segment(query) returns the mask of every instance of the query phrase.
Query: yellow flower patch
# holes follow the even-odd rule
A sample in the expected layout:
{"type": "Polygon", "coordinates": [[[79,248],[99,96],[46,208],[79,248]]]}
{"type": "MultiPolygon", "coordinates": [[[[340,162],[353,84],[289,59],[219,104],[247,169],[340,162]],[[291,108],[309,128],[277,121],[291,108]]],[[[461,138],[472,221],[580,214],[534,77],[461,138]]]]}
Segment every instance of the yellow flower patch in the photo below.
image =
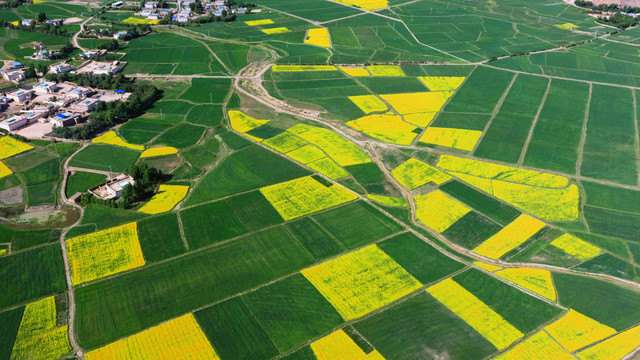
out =
{"type": "Polygon", "coordinates": [[[473,264],[481,268],[490,272],[492,272],[503,269],[502,267],[497,266],[476,261],[473,264]]]}
{"type": "Polygon", "coordinates": [[[427,289],[427,292],[471,326],[497,348],[501,350],[507,347],[525,335],[512,325],[487,305],[452,279],[449,278],[427,289]]]}
{"type": "Polygon", "coordinates": [[[579,27],[571,23],[565,23],[563,24],[556,24],[555,26],[562,29],[567,30],[571,30],[575,28],[577,28],[579,27]]]}
{"type": "Polygon", "coordinates": [[[335,163],[334,161],[327,157],[314,161],[305,165],[332,179],[337,179],[349,176],[349,173],[335,163]]]}
{"type": "Polygon", "coordinates": [[[453,91],[443,91],[441,92],[424,92],[410,93],[392,94],[380,95],[383,99],[389,103],[398,113],[403,115],[408,114],[430,112],[438,112],[446,102],[453,94],[453,91]]]}
{"type": "Polygon", "coordinates": [[[159,23],[159,20],[151,20],[144,18],[140,18],[130,17],[125,19],[121,22],[125,23],[137,25],[142,24],[146,24],[155,25],[159,23]]]}
{"type": "Polygon", "coordinates": [[[354,342],[352,338],[341,329],[314,342],[310,346],[317,360],[342,360],[346,359],[353,360],[384,360],[384,358],[375,350],[367,354],[354,342]]]}
{"type": "Polygon", "coordinates": [[[102,135],[92,139],[92,143],[97,143],[95,144],[101,143],[118,146],[140,151],[142,151],[145,149],[143,145],[139,145],[131,144],[127,142],[121,138],[113,131],[109,131],[102,135]]]}
{"type": "Polygon", "coordinates": [[[6,248],[2,248],[1,250],[0,248],[0,256],[3,256],[7,254],[7,250],[6,248]]]}
{"type": "Polygon", "coordinates": [[[264,25],[273,24],[274,22],[270,19],[261,19],[259,20],[245,21],[245,25],[246,24],[249,26],[253,26],[264,25]]]}
{"type": "Polygon", "coordinates": [[[620,360],[640,346],[640,325],[627,330],[599,343],[592,347],[577,353],[577,357],[581,360],[620,360]]]}
{"type": "Polygon", "coordinates": [[[320,159],[326,157],[326,155],[321,149],[314,145],[310,144],[307,145],[293,151],[287,153],[287,156],[295,160],[304,164],[308,164],[309,163],[320,159]]]}
{"type": "Polygon", "coordinates": [[[493,194],[493,180],[489,179],[467,175],[467,174],[448,171],[449,174],[457,177],[461,180],[477,188],[490,194],[493,194]]]}
{"type": "Polygon", "coordinates": [[[577,186],[573,184],[566,188],[562,189],[556,189],[542,188],[500,181],[493,181],[493,192],[495,196],[504,201],[534,215],[549,221],[572,221],[577,219],[579,214],[579,191],[577,186]]]}
{"type": "Polygon", "coordinates": [[[271,204],[286,221],[339,205],[357,199],[356,195],[348,190],[338,185],[326,186],[309,176],[261,188],[260,191],[271,204]]]}
{"type": "Polygon", "coordinates": [[[412,190],[433,181],[436,184],[441,184],[451,179],[452,177],[423,162],[413,158],[411,158],[391,171],[391,175],[401,184],[408,189],[412,190]]]}
{"type": "Polygon", "coordinates": [[[67,250],[71,272],[72,283],[76,285],[135,268],[144,266],[145,262],[138,238],[136,222],[73,238],[66,241],[67,250]]]}
{"type": "Polygon", "coordinates": [[[368,194],[367,197],[370,199],[383,205],[394,207],[407,207],[408,203],[406,199],[401,197],[395,197],[379,195],[372,194],[368,194]]]}
{"type": "Polygon", "coordinates": [[[602,253],[601,249],[586,242],[576,237],[569,234],[564,234],[559,237],[555,239],[549,244],[563,250],[566,253],[570,255],[579,260],[585,261],[590,259],[602,253]]]}
{"type": "Polygon", "coordinates": [[[416,207],[416,218],[425,225],[440,233],[444,231],[472,210],[458,201],[445,195],[441,190],[436,190],[425,195],[414,196],[414,200],[416,207]]]}
{"type": "Polygon", "coordinates": [[[0,178],[10,175],[12,172],[10,168],[5,165],[1,160],[0,163],[0,178]]]}
{"type": "Polygon", "coordinates": [[[346,73],[348,75],[354,77],[366,77],[370,76],[370,75],[369,71],[365,68],[357,67],[345,67],[339,66],[339,69],[346,73]]]}
{"type": "Polygon", "coordinates": [[[361,149],[356,145],[335,132],[325,129],[303,124],[298,124],[288,129],[288,131],[317,146],[341,166],[353,165],[371,162],[370,157],[361,149]]]}
{"type": "Polygon", "coordinates": [[[182,360],[220,360],[192,313],[188,314],[120,340],[85,354],[86,360],[163,359],[182,360]]]}
{"type": "Polygon", "coordinates": [[[57,326],[57,315],[56,311],[55,298],[52,296],[27,305],[24,311],[11,355],[11,360],[34,359],[56,359],[64,356],[70,353],[71,349],[68,336],[68,325],[57,326]]]}
{"type": "Polygon", "coordinates": [[[356,319],[392,302],[420,288],[423,285],[376,245],[372,245],[304,270],[301,272],[336,309],[345,320],[356,319]]]}
{"type": "Polygon", "coordinates": [[[524,341],[508,351],[493,359],[495,360],[572,360],[575,358],[570,354],[568,353],[544,331],[541,331],[536,333],[524,341]]]}
{"type": "Polygon", "coordinates": [[[474,249],[472,251],[479,255],[493,259],[497,259],[526,241],[528,239],[544,227],[546,224],[538,220],[525,214],[521,215],[497,233],[474,249]]]}
{"type": "Polygon", "coordinates": [[[304,41],[304,43],[318,46],[323,47],[330,47],[331,45],[329,33],[328,29],[324,28],[315,28],[308,30],[307,37],[304,41]]]}
{"type": "Polygon", "coordinates": [[[405,121],[419,127],[423,128],[428,126],[434,118],[437,113],[435,112],[424,112],[420,113],[408,114],[403,115],[405,121]]]}
{"type": "Polygon", "coordinates": [[[177,149],[173,147],[156,147],[158,148],[153,148],[145,150],[141,155],[141,158],[155,157],[159,156],[163,156],[172,155],[178,153],[178,149],[177,149]]]}
{"type": "Polygon", "coordinates": [[[506,181],[514,183],[550,188],[563,188],[568,186],[569,182],[568,178],[558,175],[504,165],[449,155],[442,155],[439,160],[437,166],[445,170],[463,173],[479,177],[506,181]]]}
{"type": "Polygon", "coordinates": [[[337,71],[336,67],[332,65],[272,65],[272,71],[277,72],[297,72],[318,71],[337,71]]]}
{"type": "Polygon", "coordinates": [[[234,110],[229,110],[228,114],[232,128],[236,131],[240,133],[244,133],[261,126],[271,121],[269,120],[258,120],[251,117],[247,115],[240,111],[234,110]]]}
{"type": "Polygon", "coordinates": [[[289,32],[291,31],[288,28],[284,27],[278,27],[276,28],[261,29],[262,32],[266,34],[279,34],[289,32]]]}
{"type": "Polygon", "coordinates": [[[548,333],[560,343],[563,347],[572,352],[588,345],[606,338],[616,333],[616,330],[598,322],[572,309],[568,313],[560,319],[545,328],[548,333]]]}
{"type": "Polygon", "coordinates": [[[418,78],[429,90],[434,91],[454,91],[459,88],[464,81],[466,77],[444,77],[428,76],[418,77],[418,78]]]}
{"type": "Polygon", "coordinates": [[[556,301],[556,294],[552,279],[551,273],[547,270],[527,268],[511,268],[496,272],[497,275],[522,287],[545,297],[553,301],[556,301]]]}
{"type": "Polygon", "coordinates": [[[157,193],[144,205],[137,211],[149,214],[156,214],[169,211],[184,198],[187,194],[189,186],[177,185],[160,185],[157,193]]]}
{"type": "Polygon", "coordinates": [[[418,134],[413,131],[418,128],[408,123],[404,122],[400,116],[386,115],[369,115],[356,120],[347,122],[348,125],[359,131],[361,131],[369,136],[389,143],[403,145],[410,145],[418,134]]]}
{"type": "Polygon", "coordinates": [[[263,141],[263,144],[276,150],[282,153],[287,153],[294,150],[298,149],[308,144],[307,142],[292,134],[287,132],[282,133],[270,138],[263,141]]]}
{"type": "Polygon", "coordinates": [[[370,11],[376,10],[384,8],[388,6],[387,0],[331,0],[348,5],[354,6],[370,11]]]}
{"type": "Polygon", "coordinates": [[[449,128],[429,127],[422,136],[419,141],[424,143],[453,148],[468,151],[472,151],[482,135],[482,131],[461,129],[449,128]]]}
{"type": "Polygon", "coordinates": [[[2,136],[0,139],[0,159],[5,159],[29,150],[33,149],[33,146],[12,138],[8,136],[2,136]]]}
{"type": "Polygon", "coordinates": [[[388,108],[379,98],[374,95],[362,95],[360,96],[349,96],[349,99],[357,106],[366,114],[374,112],[379,112],[386,111],[388,108]]]}
{"type": "Polygon", "coordinates": [[[386,76],[401,77],[405,76],[405,74],[400,66],[396,65],[370,65],[372,66],[367,66],[367,70],[371,73],[372,76],[386,76]]]}

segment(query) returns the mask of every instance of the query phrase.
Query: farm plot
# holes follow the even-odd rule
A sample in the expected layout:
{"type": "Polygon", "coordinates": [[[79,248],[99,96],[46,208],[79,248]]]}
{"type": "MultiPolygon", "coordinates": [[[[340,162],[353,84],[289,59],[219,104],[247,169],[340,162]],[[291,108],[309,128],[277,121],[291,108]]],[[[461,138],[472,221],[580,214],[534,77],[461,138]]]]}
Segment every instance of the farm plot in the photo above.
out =
{"type": "Polygon", "coordinates": [[[68,178],[66,186],[66,196],[69,197],[73,196],[76,192],[83,192],[95,186],[102,184],[106,181],[106,176],[99,174],[84,172],[75,172],[68,178]]]}
{"type": "Polygon", "coordinates": [[[560,319],[544,328],[544,329],[566,349],[572,352],[608,337],[616,333],[616,330],[600,323],[574,310],[570,309],[568,313],[560,319]]]}
{"type": "Polygon", "coordinates": [[[329,33],[326,28],[314,28],[308,30],[307,35],[304,41],[305,44],[309,44],[318,46],[323,47],[330,47],[331,45],[329,33]]]}
{"type": "Polygon", "coordinates": [[[69,165],[75,167],[86,168],[104,171],[113,171],[122,172],[130,166],[139,157],[139,152],[123,148],[108,145],[94,144],[85,148],[76,154],[71,160],[69,165]]]}
{"type": "MultiPolygon", "coordinates": [[[[341,329],[311,343],[310,347],[317,360],[336,360],[346,358],[357,360],[383,360],[384,358],[374,349],[369,346],[365,348],[364,346],[356,342],[354,338],[358,334],[348,334],[341,329]]],[[[367,341],[362,339],[361,341],[367,341]]]]}
{"type": "Polygon", "coordinates": [[[526,241],[546,225],[542,222],[523,213],[515,220],[493,236],[481,244],[473,250],[474,253],[493,259],[497,259],[526,241]]]}
{"type": "Polygon", "coordinates": [[[176,148],[181,149],[194,145],[199,141],[206,130],[204,127],[187,123],[181,123],[171,128],[155,139],[152,145],[163,145],[176,148]]]}
{"type": "Polygon", "coordinates": [[[536,333],[506,352],[495,358],[497,360],[536,359],[545,359],[568,360],[575,359],[569,353],[544,331],[536,333]]]}
{"type": "Polygon", "coordinates": [[[369,115],[347,123],[347,125],[372,137],[385,142],[402,145],[411,145],[420,130],[416,127],[402,120],[402,116],[386,115],[369,115]]]}
{"type": "Polygon", "coordinates": [[[121,138],[113,131],[108,131],[108,132],[93,139],[92,138],[92,143],[97,144],[106,144],[123,147],[130,149],[141,151],[145,150],[143,145],[136,145],[128,143],[121,138]]]}
{"type": "Polygon", "coordinates": [[[177,154],[179,150],[173,147],[157,147],[155,148],[151,148],[146,150],[141,154],[140,158],[145,158],[163,156],[177,154]]]}
{"type": "Polygon", "coordinates": [[[135,268],[144,266],[145,262],[138,238],[136,222],[70,239],[66,243],[72,277],[72,282],[76,285],[135,268]],[[95,258],[96,253],[101,255],[95,258]]]}
{"type": "Polygon", "coordinates": [[[5,159],[29,150],[33,149],[33,146],[27,144],[8,136],[2,136],[0,139],[0,159],[5,159]]]}
{"type": "Polygon", "coordinates": [[[146,204],[141,207],[138,211],[149,214],[156,214],[166,212],[172,210],[186,195],[190,186],[176,185],[169,185],[163,184],[160,185],[157,193],[146,204]]]}
{"type": "MultiPolygon", "coordinates": [[[[302,4],[295,3],[285,0],[265,0],[263,5],[273,8],[288,12],[288,13],[308,19],[318,21],[325,21],[332,20],[339,17],[344,17],[360,13],[360,10],[354,9],[356,8],[346,7],[329,1],[325,2],[313,2],[302,4]]],[[[259,23],[266,20],[257,20],[259,23]]]]}
{"type": "Polygon", "coordinates": [[[391,171],[391,175],[399,182],[408,189],[412,190],[428,183],[432,182],[439,185],[451,179],[450,176],[423,162],[413,158],[411,158],[391,171]]]}
{"type": "Polygon", "coordinates": [[[180,99],[188,100],[196,103],[219,104],[225,100],[231,86],[231,79],[217,79],[193,78],[191,81],[191,87],[184,92],[180,97],[180,99]]]}
{"type": "Polygon", "coordinates": [[[579,352],[576,356],[581,360],[610,359],[623,358],[635,350],[640,344],[637,339],[640,335],[640,326],[636,326],[610,338],[594,346],[579,352]]]}
{"type": "Polygon", "coordinates": [[[472,210],[458,201],[448,196],[443,192],[438,189],[425,195],[419,195],[414,197],[414,201],[416,205],[416,218],[425,225],[441,233],[447,229],[470,211],[472,210]]]}
{"type": "Polygon", "coordinates": [[[247,132],[270,122],[270,120],[258,120],[251,117],[247,115],[240,111],[234,110],[229,110],[228,115],[230,120],[231,126],[234,130],[258,142],[262,141],[262,139],[245,134],[247,132]]]}

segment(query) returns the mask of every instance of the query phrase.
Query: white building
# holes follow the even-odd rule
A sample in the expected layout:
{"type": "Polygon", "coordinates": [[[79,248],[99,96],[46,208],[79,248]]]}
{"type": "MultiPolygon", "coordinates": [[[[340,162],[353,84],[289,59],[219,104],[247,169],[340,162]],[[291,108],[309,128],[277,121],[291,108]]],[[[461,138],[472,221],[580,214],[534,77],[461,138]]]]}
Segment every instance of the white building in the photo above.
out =
{"type": "Polygon", "coordinates": [[[21,21],[21,25],[26,26],[30,26],[35,23],[35,20],[31,19],[24,19],[21,21]]]}
{"type": "Polygon", "coordinates": [[[52,82],[43,82],[36,85],[32,88],[36,93],[41,94],[47,94],[56,92],[59,88],[56,83],[52,82]]]}
{"type": "Polygon", "coordinates": [[[27,119],[21,116],[13,116],[13,117],[3,120],[0,123],[0,128],[5,130],[8,131],[12,131],[20,128],[27,124],[27,119]]]}
{"type": "Polygon", "coordinates": [[[26,120],[27,124],[30,124],[48,115],[48,112],[25,111],[24,112],[23,110],[23,114],[26,120]]]}
{"type": "Polygon", "coordinates": [[[55,126],[62,127],[71,126],[76,124],[76,119],[79,117],[76,115],[72,115],[65,113],[61,113],[56,115],[49,118],[49,121],[55,126]]]}
{"type": "Polygon", "coordinates": [[[123,38],[128,35],[128,32],[123,31],[119,31],[113,35],[114,39],[119,40],[121,38],[123,38]]]}
{"type": "Polygon", "coordinates": [[[8,81],[13,82],[18,82],[25,79],[25,77],[23,71],[19,70],[14,70],[12,71],[3,71],[2,74],[3,78],[8,81]]]}
{"type": "Polygon", "coordinates": [[[82,87],[78,87],[68,92],[67,96],[70,98],[77,99],[83,99],[91,95],[92,91],[91,89],[86,88],[82,87]]]}
{"type": "Polygon", "coordinates": [[[31,99],[32,93],[31,91],[25,90],[19,90],[14,92],[7,95],[8,98],[11,99],[16,102],[20,102],[21,103],[31,99]]]}
{"type": "Polygon", "coordinates": [[[66,63],[60,63],[62,64],[58,64],[50,66],[50,72],[55,74],[59,74],[69,72],[76,69],[75,68],[75,67],[66,63]]]}
{"type": "Polygon", "coordinates": [[[46,23],[53,25],[53,26],[58,27],[62,26],[64,21],[63,19],[49,19],[51,20],[46,20],[46,23]]]}
{"type": "Polygon", "coordinates": [[[146,10],[147,9],[152,10],[157,8],[157,2],[151,1],[147,2],[146,2],[144,6],[146,10]]]}
{"type": "Polygon", "coordinates": [[[87,191],[93,195],[104,200],[110,199],[114,199],[120,197],[122,192],[123,188],[128,185],[132,185],[136,182],[134,180],[131,176],[120,174],[110,179],[105,183],[90,189],[87,191]]]}
{"type": "Polygon", "coordinates": [[[114,63],[106,64],[101,64],[93,69],[92,73],[96,75],[112,75],[118,73],[120,70],[120,68],[117,61],[112,62],[114,63]]]}
{"type": "Polygon", "coordinates": [[[116,8],[121,6],[125,3],[122,1],[118,1],[111,4],[112,9],[113,8],[116,8]]]}
{"type": "Polygon", "coordinates": [[[78,112],[82,112],[87,113],[93,111],[98,101],[96,100],[88,99],[84,99],[86,100],[81,100],[70,106],[70,109],[78,112]]]}

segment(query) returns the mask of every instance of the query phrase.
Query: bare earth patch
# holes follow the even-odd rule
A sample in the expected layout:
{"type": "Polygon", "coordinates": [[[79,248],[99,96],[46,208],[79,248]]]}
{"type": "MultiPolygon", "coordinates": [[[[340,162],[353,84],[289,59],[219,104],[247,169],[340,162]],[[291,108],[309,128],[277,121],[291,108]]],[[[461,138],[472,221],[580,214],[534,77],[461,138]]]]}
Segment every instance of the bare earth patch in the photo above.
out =
{"type": "Polygon", "coordinates": [[[0,192],[0,202],[4,205],[11,205],[18,204],[22,203],[23,199],[23,190],[21,186],[17,186],[1,191],[0,192]]]}

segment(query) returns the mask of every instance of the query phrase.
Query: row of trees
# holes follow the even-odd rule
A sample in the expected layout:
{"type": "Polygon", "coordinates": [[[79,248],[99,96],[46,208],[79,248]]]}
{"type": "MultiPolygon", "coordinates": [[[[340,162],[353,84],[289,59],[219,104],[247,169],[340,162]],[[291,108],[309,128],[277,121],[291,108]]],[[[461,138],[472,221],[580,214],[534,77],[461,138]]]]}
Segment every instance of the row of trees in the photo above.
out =
{"type": "Polygon", "coordinates": [[[57,137],[69,138],[78,140],[92,138],[97,134],[117,124],[136,116],[149,107],[161,97],[161,91],[153,85],[145,85],[137,84],[121,75],[113,77],[108,75],[96,76],[88,74],[49,74],[45,77],[50,81],[70,81],[82,86],[110,90],[120,89],[132,93],[127,101],[99,102],[89,117],[87,123],[81,126],[65,127],[54,127],[53,132],[57,137]]]}
{"type": "Polygon", "coordinates": [[[624,29],[629,27],[638,25],[639,19],[635,17],[626,14],[620,13],[616,13],[615,15],[607,17],[601,17],[597,19],[598,22],[609,25],[624,29]]]}

